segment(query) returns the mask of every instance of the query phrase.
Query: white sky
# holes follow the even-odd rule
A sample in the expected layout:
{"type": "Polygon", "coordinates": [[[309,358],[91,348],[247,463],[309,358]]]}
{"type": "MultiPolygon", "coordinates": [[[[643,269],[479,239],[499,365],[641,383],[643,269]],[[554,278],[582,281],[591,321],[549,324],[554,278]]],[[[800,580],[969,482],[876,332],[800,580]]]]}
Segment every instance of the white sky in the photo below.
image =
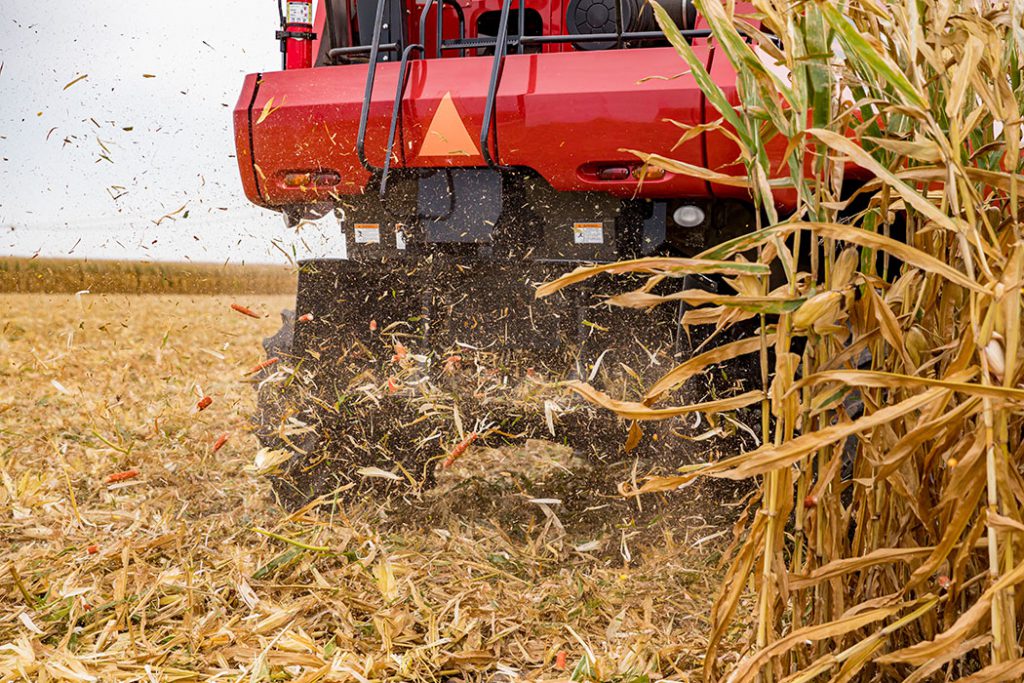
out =
{"type": "Polygon", "coordinates": [[[231,115],[245,73],[280,68],[280,53],[273,35],[277,27],[277,0],[77,0],[0,0],[0,227],[0,255],[208,261],[285,261],[272,239],[288,251],[295,240],[278,215],[249,205],[243,194],[234,157],[231,115]],[[152,222],[187,203],[188,219],[152,222]],[[64,91],[65,86],[83,73],[89,76],[64,91]]]}

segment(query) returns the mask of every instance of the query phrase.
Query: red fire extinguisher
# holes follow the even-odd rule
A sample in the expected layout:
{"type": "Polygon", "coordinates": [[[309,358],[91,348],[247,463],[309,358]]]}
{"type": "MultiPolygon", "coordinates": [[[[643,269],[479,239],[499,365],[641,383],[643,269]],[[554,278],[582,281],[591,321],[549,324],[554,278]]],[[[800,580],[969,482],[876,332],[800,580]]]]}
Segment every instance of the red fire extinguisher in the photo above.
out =
{"type": "Polygon", "coordinates": [[[283,68],[287,70],[312,67],[312,46],[316,36],[313,30],[313,0],[286,0],[284,8],[279,0],[279,11],[282,29],[276,32],[276,38],[280,41],[283,58],[283,68]]]}

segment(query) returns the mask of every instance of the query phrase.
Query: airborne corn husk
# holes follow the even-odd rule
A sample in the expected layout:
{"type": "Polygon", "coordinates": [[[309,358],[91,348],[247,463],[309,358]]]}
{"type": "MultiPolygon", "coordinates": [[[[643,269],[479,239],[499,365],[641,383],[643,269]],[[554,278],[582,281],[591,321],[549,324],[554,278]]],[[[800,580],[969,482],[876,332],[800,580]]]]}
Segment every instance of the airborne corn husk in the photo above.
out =
{"type": "MultiPolygon", "coordinates": [[[[1020,3],[851,0],[844,3],[753,0],[763,31],[753,33],[733,2],[694,0],[715,34],[718,51],[738,69],[739,106],[732,108],[659,4],[653,6],[659,22],[737,141],[748,178],[722,179],[747,188],[767,219],[757,232],[698,254],[695,262],[724,261],[757,248],[760,263],[786,275],[786,284],[770,292],[766,275],[751,272],[729,280],[737,295],[700,298],[692,293],[616,297],[611,303],[631,306],[681,300],[692,305],[683,322],[728,325],[761,314],[764,414],[761,448],[672,477],[647,480],[638,491],[671,490],[701,476],[760,479],[760,498],[738,530],[725,584],[715,606],[704,675],[733,681],[906,680],[1022,680],[1021,634],[1023,586],[1024,430],[1020,354],[1024,249],[1020,223],[1023,36],[1020,3]],[[748,584],[757,592],[757,623],[749,654],[729,670],[719,663],[718,649],[748,584]],[[770,196],[775,188],[765,144],[778,135],[788,139],[787,170],[799,207],[792,217],[777,217],[770,196]],[[854,196],[843,179],[850,161],[873,176],[854,196]]],[[[651,410],[697,373],[726,356],[707,353],[664,376],[645,398],[651,410]]],[[[669,159],[640,153],[645,162],[680,174],[691,170],[669,159]]],[[[731,346],[753,354],[757,346],[744,340],[731,346]]]]}

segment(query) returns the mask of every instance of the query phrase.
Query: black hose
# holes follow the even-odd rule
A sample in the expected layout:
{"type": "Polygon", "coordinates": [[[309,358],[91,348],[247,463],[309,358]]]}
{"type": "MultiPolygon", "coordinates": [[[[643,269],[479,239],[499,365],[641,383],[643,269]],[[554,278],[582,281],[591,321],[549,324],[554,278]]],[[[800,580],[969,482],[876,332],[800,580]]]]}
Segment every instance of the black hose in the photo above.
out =
{"type": "MultiPolygon", "coordinates": [[[[286,23],[282,0],[278,0],[278,4],[280,28],[283,33],[286,27],[286,23]]],[[[282,55],[282,70],[286,70],[287,66],[287,54],[286,41],[282,38],[280,42],[280,47],[282,55]]]]}

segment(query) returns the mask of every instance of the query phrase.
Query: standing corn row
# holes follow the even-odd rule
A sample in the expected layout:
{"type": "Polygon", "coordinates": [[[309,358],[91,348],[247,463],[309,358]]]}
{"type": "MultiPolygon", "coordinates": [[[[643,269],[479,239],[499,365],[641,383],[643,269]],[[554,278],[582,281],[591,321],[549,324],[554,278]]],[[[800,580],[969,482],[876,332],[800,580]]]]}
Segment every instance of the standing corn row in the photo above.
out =
{"type": "MultiPolygon", "coordinates": [[[[710,414],[764,401],[763,447],[642,485],[638,492],[676,489],[701,476],[760,479],[760,498],[747,509],[715,607],[705,677],[732,681],[893,680],[1022,680],[1021,619],[1024,572],[1024,397],[1020,359],[1024,245],[1020,225],[1023,31],[1020,6],[1007,3],[859,0],[841,4],[754,0],[764,32],[752,31],[730,2],[695,0],[718,45],[740,73],[738,107],[717,88],[659,5],[653,5],[661,25],[739,142],[752,197],[765,211],[760,230],[712,249],[694,259],[626,262],[619,268],[673,277],[692,272],[724,272],[737,295],[713,300],[685,290],[664,297],[618,295],[611,304],[647,307],[660,299],[718,306],[723,325],[759,315],[761,332],[703,355],[704,366],[760,350],[764,389],[693,406],[662,405],[697,369],[691,360],[656,383],[641,403],[615,401],[580,383],[572,389],[630,419],[641,421],[700,409],[710,414]],[[717,647],[752,579],[758,606],[749,652],[734,668],[723,672],[717,661],[717,647]],[[788,164],[800,209],[789,218],[773,215],[765,145],[779,135],[789,141],[788,164]],[[853,195],[843,174],[851,162],[874,177],[853,195]],[[769,286],[768,271],[785,274],[784,284],[769,286]]],[[[681,174],[689,169],[669,159],[643,154],[644,161],[681,174]]],[[[594,273],[582,271],[542,288],[541,295],[594,273]]]]}

